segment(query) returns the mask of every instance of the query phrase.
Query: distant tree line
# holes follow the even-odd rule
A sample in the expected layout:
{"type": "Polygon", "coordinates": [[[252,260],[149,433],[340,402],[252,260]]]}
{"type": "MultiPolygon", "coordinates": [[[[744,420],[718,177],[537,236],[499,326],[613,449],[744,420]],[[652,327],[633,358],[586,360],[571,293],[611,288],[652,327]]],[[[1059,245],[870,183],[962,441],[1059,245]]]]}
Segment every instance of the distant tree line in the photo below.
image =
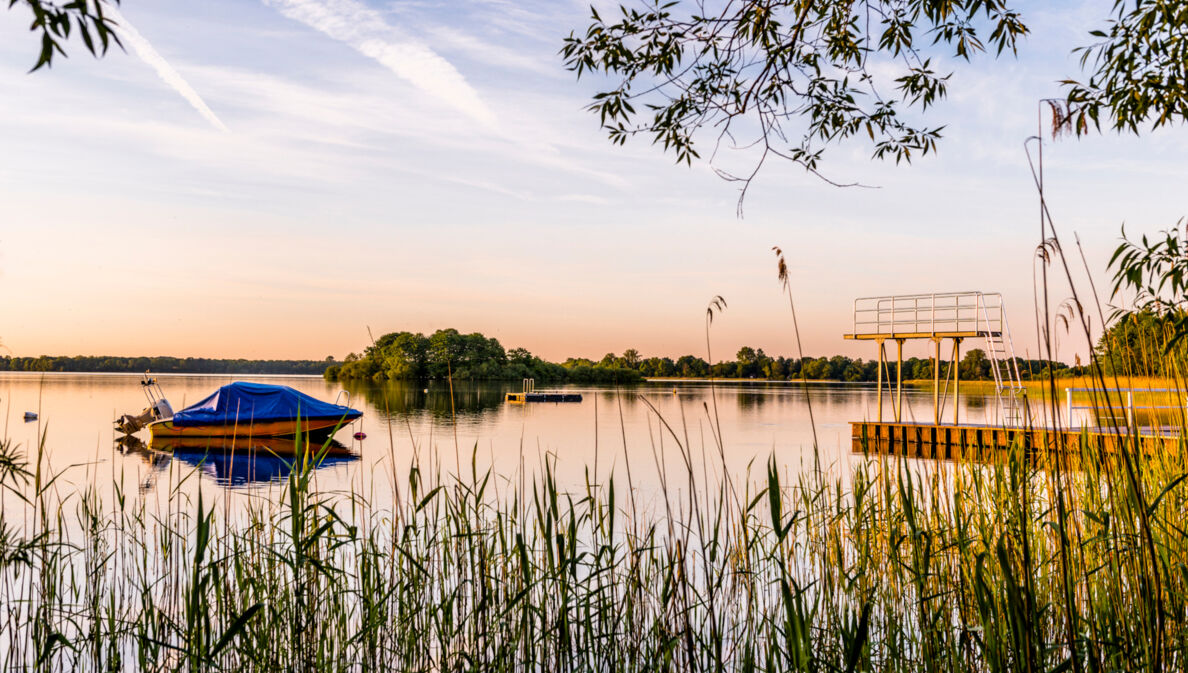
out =
{"type": "MultiPolygon", "coordinates": [[[[711,366],[705,359],[687,354],[674,360],[668,357],[643,357],[634,349],[629,349],[619,356],[609,353],[597,364],[604,366],[626,367],[637,370],[646,378],[690,378],[757,379],[783,381],[800,379],[863,382],[878,381],[877,360],[852,359],[845,356],[792,358],[768,356],[762,349],[745,346],[738,351],[734,360],[718,362],[711,366]]],[[[957,367],[960,378],[967,380],[993,380],[992,365],[984,350],[975,348],[967,351],[957,367]]],[[[1084,373],[1084,367],[1069,367],[1066,363],[1016,358],[1015,362],[1023,379],[1046,375],[1049,367],[1062,376],[1084,373]]],[[[930,379],[934,377],[933,359],[912,357],[903,361],[903,379],[930,379]]],[[[893,360],[886,365],[885,377],[896,375],[896,364],[893,360]]],[[[941,360],[941,376],[951,375],[950,363],[941,360]]]]}
{"type": "MultiPolygon", "coordinates": [[[[428,336],[403,331],[384,335],[361,354],[352,353],[339,363],[332,356],[322,360],[269,360],[157,357],[79,356],[0,357],[0,371],[47,372],[129,372],[247,374],[322,374],[329,380],[420,380],[453,378],[457,380],[520,380],[529,377],[543,383],[635,383],[647,378],[692,378],[757,379],[780,381],[801,379],[865,382],[878,380],[875,360],[852,359],[844,356],[793,358],[767,356],[762,349],[742,347],[733,360],[710,364],[694,354],[677,357],[642,357],[635,348],[618,355],[609,353],[599,360],[572,357],[559,364],[543,360],[522,348],[507,350],[497,340],[478,333],[464,334],[449,328],[428,336]]],[[[1114,345],[1110,361],[1148,375],[1163,375],[1166,358],[1159,357],[1168,327],[1151,315],[1136,315],[1118,323],[1102,337],[1098,350],[1104,352],[1107,339],[1114,345]]],[[[959,374],[965,380],[992,380],[989,360],[982,349],[971,349],[961,360],[959,374]]],[[[1046,375],[1049,363],[1060,376],[1084,374],[1086,367],[1019,358],[1017,363],[1023,379],[1046,375]]],[[[932,379],[932,358],[905,358],[904,379],[932,379]]],[[[895,362],[891,362],[886,375],[895,377],[895,362]]],[[[948,362],[942,362],[942,377],[949,374],[948,362]]]]}
{"type": "Polygon", "coordinates": [[[334,364],[333,356],[322,360],[270,360],[183,358],[163,356],[146,357],[92,356],[42,356],[37,357],[0,357],[0,371],[47,372],[117,372],[193,373],[242,374],[322,374],[328,365],[334,364]]]}
{"type": "MultiPolygon", "coordinates": [[[[457,380],[518,380],[529,377],[541,382],[634,382],[649,378],[699,378],[793,380],[801,378],[855,382],[877,381],[877,361],[842,356],[794,358],[768,356],[763,350],[747,346],[740,349],[733,360],[710,364],[704,359],[690,354],[678,357],[644,357],[635,349],[628,349],[621,355],[609,353],[599,360],[572,357],[560,364],[548,362],[521,348],[506,350],[497,340],[478,333],[462,334],[452,328],[426,335],[409,332],[386,333],[361,354],[351,353],[343,362],[326,367],[325,377],[332,380],[375,380],[444,379],[450,376],[457,380]]],[[[991,362],[982,349],[970,349],[959,364],[959,376],[966,380],[992,380],[991,362]]],[[[1084,367],[1070,367],[1062,362],[1015,359],[1023,379],[1046,375],[1049,367],[1062,376],[1083,373],[1084,367]]],[[[934,365],[931,358],[904,359],[904,379],[932,379],[934,365]]],[[[949,363],[941,361],[941,376],[950,375],[949,363]]],[[[895,362],[890,362],[885,375],[895,377],[895,362]]]]}

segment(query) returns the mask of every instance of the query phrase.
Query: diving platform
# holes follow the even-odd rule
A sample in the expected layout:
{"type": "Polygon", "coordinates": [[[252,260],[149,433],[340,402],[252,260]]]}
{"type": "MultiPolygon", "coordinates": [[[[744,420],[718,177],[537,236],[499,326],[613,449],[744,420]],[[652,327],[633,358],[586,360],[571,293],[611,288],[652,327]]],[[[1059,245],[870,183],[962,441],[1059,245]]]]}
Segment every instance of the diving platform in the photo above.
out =
{"type": "Polygon", "coordinates": [[[988,336],[1001,336],[1000,332],[996,333],[965,331],[940,331],[936,332],[900,332],[844,334],[843,338],[847,340],[872,341],[924,339],[958,339],[981,338],[988,336]]]}
{"type": "Polygon", "coordinates": [[[844,339],[881,341],[891,339],[937,339],[1001,337],[1006,328],[1004,307],[1000,294],[977,291],[951,292],[865,297],[854,300],[852,331],[844,335],[844,339]]]}
{"type": "Polygon", "coordinates": [[[1002,297],[997,293],[971,291],[858,298],[854,301],[852,331],[843,335],[846,340],[873,342],[878,348],[877,418],[850,423],[853,452],[927,458],[980,460],[1019,444],[1030,453],[1075,451],[1083,440],[1095,451],[1176,449],[1184,439],[1177,426],[1143,425],[1141,421],[1159,423],[1160,414],[1180,413],[1179,418],[1188,417],[1188,400],[1179,389],[1067,388],[1064,419],[1038,420],[1029,408],[1026,389],[1022,383],[1002,297]],[[932,341],[933,422],[907,421],[903,412],[903,345],[910,340],[932,341]],[[995,386],[994,401],[986,406],[986,418],[979,423],[960,418],[960,346],[971,340],[982,343],[995,386]],[[1135,392],[1149,397],[1154,392],[1167,398],[1136,406],[1135,392]],[[1073,392],[1092,393],[1090,404],[1074,404],[1073,392]],[[896,344],[895,372],[887,355],[887,341],[896,344]],[[884,418],[884,397],[890,399],[891,419],[884,418]],[[943,343],[952,345],[947,364],[942,358],[943,343]],[[1088,412],[1089,425],[1074,416],[1074,411],[1088,412]],[[1092,425],[1105,420],[1109,425],[1092,425]]]}
{"type": "Polygon", "coordinates": [[[960,348],[963,341],[982,340],[996,389],[995,422],[1005,425],[1024,425],[1027,413],[1026,392],[1021,382],[1001,294],[976,291],[950,292],[864,297],[854,300],[851,332],[843,335],[843,339],[874,342],[878,350],[877,385],[877,410],[879,423],[884,419],[884,381],[888,388],[893,422],[903,421],[903,347],[906,341],[927,340],[932,342],[934,353],[932,360],[934,416],[932,425],[940,427],[951,384],[952,392],[952,425],[959,425],[960,348]],[[886,348],[888,340],[896,345],[895,387],[893,394],[889,388],[892,374],[886,348]],[[950,357],[942,389],[942,346],[947,340],[951,345],[950,357]]]}

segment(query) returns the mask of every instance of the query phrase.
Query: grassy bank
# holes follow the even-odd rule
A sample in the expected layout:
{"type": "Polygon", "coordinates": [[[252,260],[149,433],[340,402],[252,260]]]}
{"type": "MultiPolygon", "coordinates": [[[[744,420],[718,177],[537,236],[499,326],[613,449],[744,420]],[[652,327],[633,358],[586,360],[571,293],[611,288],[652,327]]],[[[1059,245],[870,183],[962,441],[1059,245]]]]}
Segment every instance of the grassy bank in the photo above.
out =
{"type": "MultiPolygon", "coordinates": [[[[414,453],[408,479],[394,484],[395,506],[372,505],[363,493],[321,493],[312,475],[318,456],[305,456],[274,498],[253,498],[245,511],[231,514],[210,507],[210,485],[191,500],[176,494],[162,510],[151,511],[124,498],[102,503],[94,491],[58,496],[38,446],[28,455],[5,443],[0,475],[10,495],[3,510],[0,665],[5,670],[174,670],[325,671],[368,670],[863,671],[1152,670],[1183,665],[1188,645],[1188,467],[1184,452],[1137,458],[1076,445],[1066,460],[1015,451],[990,464],[930,463],[871,456],[850,472],[806,469],[794,475],[773,464],[734,479],[722,467],[724,443],[688,446],[678,420],[656,418],[671,429],[658,451],[680,451],[686,470],[661,475],[661,494],[632,491],[629,451],[613,476],[567,493],[552,478],[551,462],[509,480],[473,467],[462,477],[424,468],[414,453]]],[[[174,494],[189,475],[174,471],[174,494]]]]}

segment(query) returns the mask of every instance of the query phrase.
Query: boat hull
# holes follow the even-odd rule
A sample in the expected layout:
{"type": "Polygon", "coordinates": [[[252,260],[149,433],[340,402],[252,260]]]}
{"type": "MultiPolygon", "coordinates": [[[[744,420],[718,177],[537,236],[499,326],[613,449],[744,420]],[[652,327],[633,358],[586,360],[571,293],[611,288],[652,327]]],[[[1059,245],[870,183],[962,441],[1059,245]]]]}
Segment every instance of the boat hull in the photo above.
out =
{"type": "Polygon", "coordinates": [[[333,434],[335,430],[345,425],[342,419],[303,419],[299,422],[295,419],[233,424],[175,425],[172,420],[164,420],[151,423],[148,427],[153,438],[241,438],[295,437],[299,432],[311,441],[321,441],[333,434]]]}

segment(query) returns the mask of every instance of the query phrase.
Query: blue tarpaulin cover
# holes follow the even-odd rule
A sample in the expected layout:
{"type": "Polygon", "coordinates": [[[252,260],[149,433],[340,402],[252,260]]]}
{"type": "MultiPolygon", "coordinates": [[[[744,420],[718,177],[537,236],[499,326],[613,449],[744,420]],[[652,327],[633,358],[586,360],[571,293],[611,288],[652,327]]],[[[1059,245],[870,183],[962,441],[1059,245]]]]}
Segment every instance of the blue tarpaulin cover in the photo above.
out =
{"type": "Polygon", "coordinates": [[[242,382],[235,382],[222,387],[205,399],[174,414],[172,421],[175,426],[222,425],[283,420],[341,419],[345,423],[361,417],[362,413],[350,407],[323,402],[287,386],[242,382]]]}

